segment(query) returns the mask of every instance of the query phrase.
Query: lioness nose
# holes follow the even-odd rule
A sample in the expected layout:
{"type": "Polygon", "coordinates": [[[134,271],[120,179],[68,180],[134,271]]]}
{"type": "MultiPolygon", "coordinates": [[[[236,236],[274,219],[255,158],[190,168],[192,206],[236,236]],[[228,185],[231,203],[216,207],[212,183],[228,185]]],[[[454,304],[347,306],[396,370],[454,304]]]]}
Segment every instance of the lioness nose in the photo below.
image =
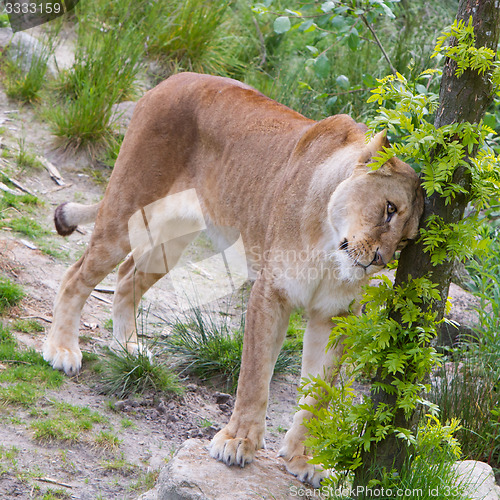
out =
{"type": "Polygon", "coordinates": [[[374,259],[372,260],[371,265],[378,266],[385,266],[386,263],[384,261],[381,255],[378,250],[375,253],[374,259]]]}

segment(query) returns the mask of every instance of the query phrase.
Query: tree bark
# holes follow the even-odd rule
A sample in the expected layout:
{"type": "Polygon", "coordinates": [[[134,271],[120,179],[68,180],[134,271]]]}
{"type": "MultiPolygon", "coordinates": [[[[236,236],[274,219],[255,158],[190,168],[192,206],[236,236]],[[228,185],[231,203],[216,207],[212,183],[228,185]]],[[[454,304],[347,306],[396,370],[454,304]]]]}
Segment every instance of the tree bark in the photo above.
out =
{"type": "MultiPolygon", "coordinates": [[[[440,104],[436,114],[435,123],[436,128],[454,123],[467,122],[478,123],[493,100],[492,84],[487,73],[480,75],[475,71],[467,70],[459,77],[455,77],[456,63],[447,58],[442,77],[440,91],[440,104]]],[[[453,261],[449,260],[437,266],[431,264],[430,255],[424,252],[423,243],[409,244],[400,255],[395,285],[406,283],[411,279],[426,276],[437,284],[441,299],[432,305],[438,316],[438,320],[442,318],[448,294],[453,265],[453,261]]],[[[497,0],[461,0],[458,7],[457,19],[467,22],[472,15],[477,48],[484,46],[496,51],[498,43],[500,28],[500,8],[497,0]]],[[[363,464],[356,472],[354,485],[366,485],[368,480],[380,477],[382,467],[388,470],[392,468],[400,469],[406,457],[407,447],[392,434],[371,450],[362,454],[363,464]]],[[[448,206],[438,192],[426,199],[422,220],[424,228],[430,215],[438,215],[447,223],[455,223],[462,220],[468,199],[466,195],[457,196],[448,206]]],[[[455,171],[453,181],[470,191],[470,179],[465,168],[461,167],[455,171]]],[[[376,408],[382,402],[394,407],[396,398],[381,391],[371,395],[376,408]]],[[[416,415],[406,419],[403,411],[397,410],[395,426],[410,428],[415,423],[416,415]]],[[[391,380],[384,380],[378,375],[375,380],[387,382],[391,380]]]]}

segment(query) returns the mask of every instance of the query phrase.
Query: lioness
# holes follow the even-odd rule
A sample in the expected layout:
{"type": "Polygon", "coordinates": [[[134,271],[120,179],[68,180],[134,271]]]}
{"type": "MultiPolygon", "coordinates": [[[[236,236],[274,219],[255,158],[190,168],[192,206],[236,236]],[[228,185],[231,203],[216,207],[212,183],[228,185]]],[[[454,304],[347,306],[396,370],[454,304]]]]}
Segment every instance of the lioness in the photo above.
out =
{"type": "MultiPolygon", "coordinates": [[[[417,174],[407,164],[394,157],[375,172],[366,164],[386,143],[385,134],[379,133],[367,144],[366,127],[341,114],[316,122],[272,100],[245,84],[225,78],[187,73],[172,76],[149,92],[138,102],[102,202],[89,207],[69,202],[56,208],[55,221],[59,234],[68,235],[79,225],[95,220],[95,228],[85,254],[67,271],[55,302],[52,327],[42,352],[52,366],[71,375],[80,371],[82,355],[77,342],[81,310],[92,289],[121,262],[113,307],[114,340],[132,351],[138,349],[134,318],[138,303],[144,292],[177,263],[173,260],[163,272],[150,273],[136,268],[129,237],[129,222],[135,214],[144,214],[145,208],[169,195],[195,190],[204,218],[192,207],[192,196],[179,197],[179,202],[172,214],[156,214],[187,223],[238,228],[251,265],[258,270],[248,303],[241,369],[234,412],[228,424],[212,439],[210,455],[223,462],[243,466],[253,460],[256,450],[264,446],[265,420],[270,381],[293,308],[303,307],[309,318],[304,338],[301,376],[331,374],[341,354],[341,347],[325,352],[332,326],[331,316],[347,314],[369,275],[382,269],[400,246],[416,236],[424,202],[417,174]]],[[[303,409],[297,412],[280,451],[289,472],[317,487],[325,473],[310,464],[303,444],[305,432],[302,422],[311,415],[303,409]]],[[[177,239],[178,244],[186,246],[191,238],[177,239]]]]}

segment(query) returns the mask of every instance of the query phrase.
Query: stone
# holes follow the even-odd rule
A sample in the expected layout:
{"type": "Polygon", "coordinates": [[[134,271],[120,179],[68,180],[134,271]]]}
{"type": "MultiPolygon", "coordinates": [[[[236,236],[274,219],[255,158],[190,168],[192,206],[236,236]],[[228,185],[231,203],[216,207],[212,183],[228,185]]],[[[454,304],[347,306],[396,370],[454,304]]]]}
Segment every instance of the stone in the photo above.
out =
{"type": "Polygon", "coordinates": [[[133,101],[123,101],[112,106],[114,119],[114,123],[117,128],[119,132],[124,133],[127,129],[131,120],[135,107],[137,103],[133,101]]]}
{"type": "Polygon", "coordinates": [[[211,458],[208,449],[209,442],[196,439],[191,439],[184,442],[170,461],[161,471],[155,488],[141,496],[138,500],[236,500],[267,499],[284,500],[296,497],[312,498],[316,492],[286,472],[283,460],[276,458],[276,453],[268,450],[258,450],[255,461],[242,468],[238,466],[228,466],[211,458]]]}
{"type": "MultiPolygon", "coordinates": [[[[26,32],[20,31],[13,34],[9,28],[2,28],[0,34],[0,46],[6,47],[8,57],[13,61],[17,61],[22,70],[27,73],[31,66],[34,57],[41,58],[51,50],[37,39],[26,32]]],[[[57,71],[55,61],[53,55],[48,58],[47,67],[47,74],[52,77],[56,77],[57,71]]]]}
{"type": "Polygon", "coordinates": [[[216,392],[214,395],[215,400],[218,405],[225,404],[227,404],[232,398],[232,396],[231,395],[226,393],[216,392]]]}
{"type": "Polygon", "coordinates": [[[466,494],[473,500],[500,500],[500,487],[495,482],[495,477],[491,466],[485,463],[471,460],[456,462],[455,467],[458,473],[457,484],[466,487],[466,494]]]}

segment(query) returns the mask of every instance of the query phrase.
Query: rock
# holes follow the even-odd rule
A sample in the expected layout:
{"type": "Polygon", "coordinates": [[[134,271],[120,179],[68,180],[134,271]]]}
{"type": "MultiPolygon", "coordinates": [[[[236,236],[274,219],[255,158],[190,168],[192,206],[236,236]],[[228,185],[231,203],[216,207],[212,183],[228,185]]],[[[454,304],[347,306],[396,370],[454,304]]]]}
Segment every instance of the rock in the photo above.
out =
{"type": "Polygon", "coordinates": [[[232,396],[229,394],[218,392],[217,391],[214,395],[215,400],[218,405],[225,404],[226,404],[231,400],[232,396]]]}
{"type": "Polygon", "coordinates": [[[124,133],[127,129],[133,114],[135,107],[137,103],[132,101],[125,101],[112,105],[113,113],[114,118],[115,116],[115,124],[120,132],[124,133]]]}
{"type": "Polygon", "coordinates": [[[183,444],[160,474],[155,488],[141,496],[138,500],[235,500],[268,499],[285,500],[296,496],[313,497],[315,491],[311,489],[286,472],[285,466],[281,460],[275,457],[275,452],[264,450],[258,451],[255,461],[243,468],[236,466],[230,467],[211,458],[208,451],[208,441],[190,439],[183,444]]]}
{"type": "Polygon", "coordinates": [[[450,283],[449,295],[452,305],[451,310],[447,318],[455,323],[456,326],[446,323],[442,324],[440,330],[438,344],[442,346],[454,346],[461,341],[470,340],[476,336],[474,328],[478,323],[478,314],[476,310],[479,306],[479,300],[475,296],[453,283],[450,283]]]}
{"type": "Polygon", "coordinates": [[[120,401],[116,401],[114,404],[114,409],[117,411],[124,411],[126,406],[126,402],[121,400],[120,401]]]}
{"type": "MultiPolygon", "coordinates": [[[[27,73],[31,66],[34,57],[41,58],[48,54],[50,49],[34,37],[22,31],[17,32],[7,40],[8,28],[3,28],[0,37],[0,46],[6,39],[8,44],[7,54],[10,59],[17,62],[23,71],[27,73]]],[[[55,77],[57,73],[54,57],[50,56],[47,63],[47,74],[52,77],[55,77]]]]}
{"type": "Polygon", "coordinates": [[[9,43],[13,36],[13,32],[10,28],[6,27],[2,28],[0,28],[0,48],[2,49],[6,47],[9,43]]]}
{"type": "Polygon", "coordinates": [[[491,466],[485,463],[471,460],[456,462],[455,466],[459,474],[457,484],[462,486],[466,486],[466,494],[472,500],[500,500],[500,487],[495,484],[495,478],[491,466]]]}

